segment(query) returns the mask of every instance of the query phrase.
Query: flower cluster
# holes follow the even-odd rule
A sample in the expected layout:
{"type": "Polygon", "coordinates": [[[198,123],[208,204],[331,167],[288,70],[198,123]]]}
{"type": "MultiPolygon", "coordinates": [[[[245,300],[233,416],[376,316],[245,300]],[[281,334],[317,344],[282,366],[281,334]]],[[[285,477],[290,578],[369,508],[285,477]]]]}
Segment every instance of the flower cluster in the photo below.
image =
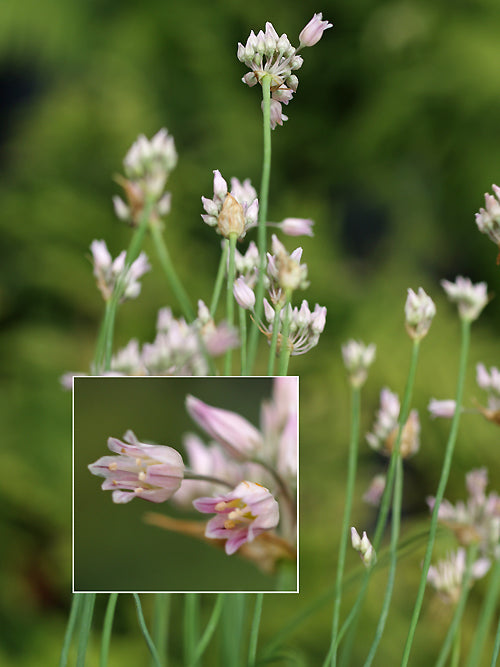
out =
{"type": "Polygon", "coordinates": [[[342,353],[344,364],[349,375],[350,384],[354,387],[361,387],[365,382],[367,377],[368,369],[374,361],[376,352],[376,347],[373,343],[367,346],[362,343],[354,340],[350,340],[346,344],[342,346],[342,353]]]}
{"type": "Polygon", "coordinates": [[[473,321],[477,319],[489,300],[487,292],[487,285],[483,281],[474,285],[469,278],[458,276],[454,283],[446,280],[441,281],[442,286],[451,301],[457,304],[460,318],[465,321],[473,321]]]}
{"type": "Polygon", "coordinates": [[[374,565],[377,559],[375,550],[364,530],[363,534],[361,538],[355,527],[351,527],[351,542],[353,547],[360,555],[363,564],[367,567],[374,565]]]}
{"type": "Polygon", "coordinates": [[[202,196],[202,203],[206,214],[202,215],[202,219],[210,226],[216,227],[218,232],[226,238],[232,233],[236,233],[238,239],[243,239],[249,229],[257,225],[258,219],[259,204],[256,191],[248,178],[242,183],[236,178],[231,178],[231,189],[229,193],[227,183],[218,170],[214,170],[214,179],[213,186],[214,194],[212,200],[202,196]]]}
{"type": "Polygon", "coordinates": [[[130,266],[126,271],[125,267],[126,253],[124,250],[113,260],[108,250],[104,240],[94,240],[90,247],[93,259],[93,272],[97,282],[97,286],[106,302],[110,299],[117,283],[121,280],[122,301],[135,298],[140,294],[141,286],[139,279],[147,272],[151,269],[146,255],[142,251],[139,256],[130,266]]]}
{"type": "Polygon", "coordinates": [[[268,77],[270,81],[271,96],[270,122],[273,129],[288,119],[282,112],[282,104],[288,104],[296,91],[298,86],[298,77],[294,73],[303,65],[303,59],[297,52],[300,48],[316,44],[321,38],[324,31],[333,25],[322,19],[322,14],[316,14],[301,32],[299,37],[300,45],[298,50],[292,46],[286,34],[279,36],[271,23],[266,23],[265,31],[259,31],[256,35],[252,29],[245,45],[238,43],[237,58],[251,70],[241,79],[250,87],[262,82],[264,77],[268,77]]]}
{"type": "MultiPolygon", "coordinates": [[[[464,548],[459,548],[455,553],[449,554],[446,560],[438,561],[437,566],[430,566],[427,575],[427,580],[438,593],[445,603],[452,604],[456,604],[460,598],[464,577],[466,570],[466,552],[464,548]]],[[[480,558],[473,563],[471,569],[471,581],[482,578],[487,572],[490,566],[490,562],[486,559],[480,558]]]]}
{"type": "MultiPolygon", "coordinates": [[[[113,491],[113,502],[123,504],[137,497],[157,503],[173,498],[180,507],[194,506],[200,513],[216,515],[206,523],[205,538],[225,541],[225,552],[231,556],[246,542],[252,542],[263,532],[269,533],[280,525],[281,537],[275,536],[282,546],[277,552],[283,555],[283,544],[288,544],[288,554],[294,551],[296,516],[295,490],[297,473],[298,401],[297,377],[275,378],[272,398],[262,403],[260,430],[239,414],[209,405],[191,395],[186,398],[186,406],[190,415],[212,440],[207,447],[200,438],[191,434],[186,435],[185,446],[189,460],[189,468],[185,467],[181,455],[174,448],[140,442],[132,431],[127,431],[123,440],[109,438],[107,447],[118,456],[105,456],[88,466],[91,473],[105,478],[102,489],[113,491]],[[229,492],[221,493],[222,487],[231,488],[229,492]]],[[[270,557],[268,553],[264,560],[268,563],[270,557]]]]}
{"type": "Polygon", "coordinates": [[[170,212],[170,193],[164,191],[169,174],[175,167],[177,163],[177,154],[172,136],[163,127],[150,141],[143,135],[139,136],[126,155],[123,162],[126,178],[117,177],[117,182],[124,188],[127,203],[117,196],[113,198],[113,202],[116,215],[122,220],[136,224],[147,202],[152,205],[151,217],[162,218],[170,212]]]}
{"type": "MultiPolygon", "coordinates": [[[[398,396],[387,388],[383,388],[380,395],[380,406],[372,432],[366,435],[366,439],[371,448],[386,455],[390,455],[394,447],[398,432],[398,422],[400,411],[400,402],[398,396]]],[[[407,458],[413,455],[418,451],[420,444],[420,422],[417,410],[412,410],[402,430],[400,446],[400,453],[402,458],[407,458]]]]}
{"type": "Polygon", "coordinates": [[[500,248],[500,188],[494,184],[492,186],[494,195],[485,192],[485,208],[480,208],[475,217],[478,228],[482,233],[487,234],[490,239],[500,248]]]}
{"type": "Polygon", "coordinates": [[[424,290],[420,287],[417,294],[412,289],[408,289],[408,295],[405,307],[406,328],[409,335],[413,340],[418,341],[427,335],[432,321],[436,313],[435,305],[431,298],[426,294],[424,290]]]}

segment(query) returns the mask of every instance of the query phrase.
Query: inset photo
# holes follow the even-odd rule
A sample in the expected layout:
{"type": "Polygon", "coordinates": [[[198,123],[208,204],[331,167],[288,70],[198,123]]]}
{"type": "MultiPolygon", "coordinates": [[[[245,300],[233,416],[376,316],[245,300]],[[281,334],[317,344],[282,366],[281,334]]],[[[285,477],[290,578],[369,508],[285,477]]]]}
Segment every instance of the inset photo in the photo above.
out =
{"type": "Polygon", "coordinates": [[[297,546],[298,542],[298,377],[74,377],[73,414],[73,592],[298,592],[297,546]]]}

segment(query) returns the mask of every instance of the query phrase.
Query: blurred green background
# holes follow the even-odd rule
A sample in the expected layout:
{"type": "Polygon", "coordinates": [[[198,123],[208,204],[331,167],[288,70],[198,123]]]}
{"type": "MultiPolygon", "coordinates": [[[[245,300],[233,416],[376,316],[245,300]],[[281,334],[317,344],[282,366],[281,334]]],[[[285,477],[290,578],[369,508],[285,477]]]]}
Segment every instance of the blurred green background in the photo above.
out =
{"type": "MultiPolygon", "coordinates": [[[[492,182],[499,182],[500,52],[500,6],[496,0],[371,0],[301,3],[169,1],[98,0],[6,0],[0,4],[0,160],[1,242],[0,332],[2,429],[0,499],[0,662],[6,666],[56,665],[71,597],[71,396],[60,389],[58,378],[66,370],[88,370],[103,309],[89,263],[89,242],[103,237],[114,256],[127,245],[131,230],[114,218],[111,203],[123,156],[139,132],[150,136],[165,125],[175,137],[180,161],[169,182],[174,204],[164,232],[178,271],[192,298],[209,299],[218,260],[219,238],[201,220],[200,196],[212,194],[212,169],[260,183],[260,92],[240,83],[245,70],[236,58],[236,44],[270,20],[296,44],[298,33],[316,10],[335,25],[317,46],[305,52],[297,96],[285,111],[291,120],[273,133],[273,162],[269,218],[312,217],[316,222],[314,239],[285,240],[288,249],[303,244],[311,285],[305,297],[328,307],[327,327],[318,347],[305,356],[291,360],[290,371],[301,375],[301,596],[266,596],[262,627],[262,641],[333,583],[345,478],[348,429],[348,396],[339,347],[350,336],[378,343],[378,358],[363,394],[362,433],[370,428],[382,385],[402,393],[411,352],[402,317],[407,288],[422,286],[436,301],[438,314],[422,350],[413,402],[422,418],[422,451],[406,465],[403,538],[427,524],[426,496],[435,492],[449,423],[429,421],[425,409],[430,397],[445,398],[453,395],[457,370],[459,328],[454,308],[445,301],[438,280],[462,274],[487,282],[492,293],[497,292],[500,275],[494,246],[476,230],[474,216],[492,182]]],[[[464,473],[472,467],[487,465],[494,489],[499,487],[498,428],[473,415],[464,415],[447,496],[453,500],[464,496],[464,473]]],[[[146,248],[156,269],[144,277],[142,297],[121,307],[117,323],[117,347],[134,338],[153,340],[157,308],[170,304],[178,314],[148,241],[146,248]]],[[[423,545],[400,565],[387,636],[382,641],[376,664],[398,664],[423,554],[423,545]]],[[[499,307],[495,298],[474,328],[465,400],[484,399],[474,382],[474,364],[498,365],[499,307]]],[[[307,665],[321,664],[328,643],[331,605],[325,605],[288,640],[297,658],[307,665]]],[[[429,595],[423,610],[412,665],[432,663],[451,613],[429,595]]],[[[129,599],[120,606],[110,665],[146,661],[146,652],[129,599]]],[[[352,665],[362,662],[376,622],[386,574],[384,570],[374,579],[352,665]]],[[[361,446],[359,498],[385,462],[361,446]]],[[[486,583],[473,587],[462,640],[469,641],[486,583]]],[[[355,503],[353,519],[360,530],[372,528],[375,513],[359,500],[355,503]]],[[[182,664],[179,645],[181,598],[175,597],[173,664],[182,664]]],[[[100,625],[105,601],[99,598],[95,624],[100,625]]],[[[451,543],[441,540],[435,551],[442,556],[451,543]]],[[[265,344],[257,372],[266,373],[265,344]]],[[[357,555],[349,554],[348,568],[358,568],[357,555]]]]}

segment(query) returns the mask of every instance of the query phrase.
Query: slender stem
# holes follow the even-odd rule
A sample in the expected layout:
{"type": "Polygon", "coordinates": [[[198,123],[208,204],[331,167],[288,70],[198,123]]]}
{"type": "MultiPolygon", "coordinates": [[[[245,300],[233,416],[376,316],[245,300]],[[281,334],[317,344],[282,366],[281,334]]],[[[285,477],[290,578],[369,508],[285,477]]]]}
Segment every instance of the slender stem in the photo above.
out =
{"type": "Polygon", "coordinates": [[[436,663],[436,667],[444,667],[456,635],[458,632],[470,589],[470,583],[472,571],[472,567],[477,555],[478,549],[478,544],[473,544],[468,547],[467,552],[465,572],[461,584],[461,590],[459,599],[447,634],[436,663]]]}
{"type": "MultiPolygon", "coordinates": [[[[229,258],[226,299],[226,316],[227,324],[231,327],[234,321],[234,301],[233,288],[235,276],[235,252],[238,235],[234,232],[231,232],[229,236],[229,258]]],[[[225,376],[231,375],[232,349],[228,349],[225,356],[225,376]]]]}
{"type": "Polygon", "coordinates": [[[109,650],[112,628],[118,595],[118,593],[110,593],[106,610],[101,640],[100,663],[100,667],[107,667],[108,661],[109,650]]]}
{"type": "MultiPolygon", "coordinates": [[[[154,597],[154,609],[152,633],[152,638],[157,650],[162,667],[164,667],[167,663],[168,628],[169,624],[170,606],[170,594],[166,593],[156,593],[154,597]]],[[[154,667],[154,660],[152,659],[151,667],[154,667]]]]}
{"type": "Polygon", "coordinates": [[[498,656],[500,652],[500,618],[497,626],[495,642],[490,667],[495,667],[497,663],[498,656]]]}
{"type": "MultiPolygon", "coordinates": [[[[336,590],[332,622],[332,634],[331,643],[335,648],[337,638],[339,622],[342,593],[342,583],[344,572],[346,554],[349,537],[350,521],[356,476],[360,423],[360,387],[351,387],[351,423],[348,462],[346,496],[338,555],[338,560],[336,578],[336,590]]],[[[334,647],[331,661],[332,665],[336,665],[336,650],[334,647]]]]}
{"type": "Polygon", "coordinates": [[[419,587],[402,659],[401,667],[407,666],[421,609],[426,586],[427,576],[431,560],[437,527],[438,513],[444,494],[449,475],[458,431],[466,372],[468,352],[470,343],[470,322],[463,320],[461,322],[462,336],[456,398],[456,406],[444,457],[443,465],[436,495],[432,514],[428,541],[423,563],[419,587]]]}
{"type": "Polygon", "coordinates": [[[287,289],[285,298],[283,322],[281,329],[281,345],[280,349],[279,372],[279,376],[285,376],[288,370],[288,366],[291,350],[289,338],[290,325],[291,307],[290,303],[291,299],[291,291],[287,289]]]}
{"type": "Polygon", "coordinates": [[[224,239],[222,247],[222,252],[216,277],[210,308],[210,315],[214,318],[217,308],[227,267],[227,260],[229,248],[229,239],[224,239]]]}
{"type": "Polygon", "coordinates": [[[397,460],[395,481],[394,488],[394,496],[392,516],[392,527],[390,549],[390,562],[387,586],[377,627],[375,636],[366,661],[364,667],[369,667],[372,663],[385,628],[394,586],[397,562],[397,550],[400,528],[402,500],[403,478],[403,466],[401,456],[399,456],[397,460]]]}
{"type": "Polygon", "coordinates": [[[85,667],[86,653],[90,633],[93,614],[96,595],[95,593],[86,593],[85,596],[82,607],[81,623],[78,644],[78,650],[77,654],[76,667],[85,667]]]}
{"type": "Polygon", "coordinates": [[[260,263],[258,281],[256,289],[256,301],[254,325],[250,334],[249,347],[248,370],[250,374],[256,355],[259,332],[258,324],[261,320],[263,311],[264,281],[264,276],[266,269],[266,260],[267,240],[266,229],[271,163],[271,137],[270,110],[271,94],[270,89],[271,79],[270,75],[264,75],[261,80],[263,100],[263,159],[261,185],[259,196],[258,244],[260,263]]]}
{"type": "Polygon", "coordinates": [[[455,638],[453,644],[453,649],[451,658],[450,663],[450,667],[459,667],[460,660],[461,644],[461,628],[459,628],[455,635],[455,638]]]}
{"type": "Polygon", "coordinates": [[[191,667],[196,667],[198,662],[195,658],[196,647],[198,643],[199,625],[199,596],[195,593],[184,594],[184,654],[185,664],[191,667]]]}
{"type": "Polygon", "coordinates": [[[466,663],[466,667],[474,667],[481,663],[485,637],[492,620],[498,600],[498,596],[500,588],[500,559],[496,559],[484,602],[477,625],[472,645],[466,663]]]}
{"type": "Polygon", "coordinates": [[[247,321],[246,310],[239,305],[239,318],[240,340],[241,368],[241,375],[246,377],[247,373],[247,321]]]}
{"type": "Polygon", "coordinates": [[[243,628],[245,617],[246,595],[241,593],[235,593],[226,596],[223,608],[223,614],[221,626],[222,639],[221,644],[222,653],[219,665],[237,666],[242,664],[243,628]]]}
{"type": "Polygon", "coordinates": [[[195,313],[189,297],[182,284],[176,272],[173,264],[165,241],[161,231],[159,221],[150,221],[150,227],[153,240],[160,263],[173,292],[180,306],[184,316],[188,322],[192,322],[195,318],[195,313]]]}
{"type": "Polygon", "coordinates": [[[104,356],[104,352],[106,341],[106,333],[108,328],[109,318],[109,301],[106,301],[104,315],[100,327],[96,345],[94,360],[92,366],[92,373],[97,376],[101,370],[99,365],[104,356]]]}
{"type": "Polygon", "coordinates": [[[248,657],[248,667],[255,667],[260,623],[263,604],[263,593],[257,593],[255,602],[254,613],[250,634],[248,657]]]}
{"type": "Polygon", "coordinates": [[[154,666],[157,667],[162,667],[158,653],[156,648],[152,640],[146,625],[142,609],[142,607],[139,595],[136,593],[132,593],[135,602],[137,614],[139,625],[152,657],[154,666]]]}
{"type": "Polygon", "coordinates": [[[218,484],[223,485],[231,489],[234,489],[234,484],[214,476],[199,474],[185,469],[184,474],[184,479],[191,479],[210,482],[218,484]]]}
{"type": "Polygon", "coordinates": [[[59,665],[59,667],[67,667],[67,664],[71,642],[79,612],[79,610],[83,601],[83,594],[74,593],[72,597],[71,609],[64,638],[59,665]]]}
{"type": "Polygon", "coordinates": [[[279,303],[275,307],[275,314],[273,324],[272,334],[269,353],[268,367],[268,371],[267,376],[274,376],[274,368],[276,356],[278,339],[280,331],[280,326],[281,322],[280,318],[282,307],[279,303]]]}
{"type": "Polygon", "coordinates": [[[195,650],[193,660],[195,665],[198,662],[206,649],[217,627],[221,614],[225,597],[224,593],[218,593],[211,615],[204,632],[195,650]]]}

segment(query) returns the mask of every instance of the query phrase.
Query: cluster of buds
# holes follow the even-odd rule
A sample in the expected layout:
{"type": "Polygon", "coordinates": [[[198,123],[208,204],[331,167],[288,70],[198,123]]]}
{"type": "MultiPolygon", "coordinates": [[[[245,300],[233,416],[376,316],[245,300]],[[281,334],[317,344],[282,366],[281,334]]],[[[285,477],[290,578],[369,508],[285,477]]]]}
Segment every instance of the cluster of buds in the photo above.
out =
{"type": "Polygon", "coordinates": [[[121,281],[121,301],[135,298],[140,294],[141,286],[139,279],[147,272],[151,269],[146,255],[142,252],[136,260],[132,263],[128,269],[125,268],[126,252],[123,251],[113,260],[108,250],[104,240],[94,240],[90,247],[93,259],[93,272],[97,282],[97,286],[106,302],[110,299],[117,283],[121,281]]]}
{"type": "MultiPolygon", "coordinates": [[[[280,311],[280,330],[281,330],[284,318],[288,316],[289,324],[288,341],[279,340],[278,345],[278,349],[283,349],[287,346],[292,356],[304,354],[310,350],[318,344],[320,336],[324,329],[326,321],[326,316],[327,312],[326,307],[322,307],[316,304],[313,311],[310,310],[308,302],[303,300],[300,308],[289,305],[280,311]]],[[[261,330],[270,341],[272,336],[276,311],[266,299],[264,299],[264,312],[267,325],[261,324],[261,330]]]]}
{"type": "Polygon", "coordinates": [[[477,319],[489,300],[487,292],[487,286],[485,282],[473,284],[469,278],[458,276],[454,283],[442,279],[441,284],[447,295],[449,300],[457,304],[459,315],[462,320],[471,322],[477,319]]]}
{"type": "Polygon", "coordinates": [[[410,337],[415,341],[419,341],[426,336],[429,330],[432,320],[436,313],[435,305],[431,298],[426,294],[421,286],[416,294],[410,287],[405,307],[405,317],[406,329],[410,337]]]}
{"type": "MultiPolygon", "coordinates": [[[[456,604],[460,597],[466,570],[466,552],[464,548],[460,548],[454,553],[448,555],[447,559],[439,561],[436,566],[430,566],[427,575],[427,580],[438,593],[442,600],[448,604],[456,604]]],[[[470,582],[482,578],[487,572],[490,566],[490,562],[487,559],[481,558],[473,562],[470,573],[470,582]]]]}
{"type": "MultiPolygon", "coordinates": [[[[298,385],[296,377],[276,378],[272,398],[264,401],[261,408],[261,428],[257,428],[237,413],[212,406],[192,396],[186,398],[187,410],[194,420],[212,440],[207,447],[199,437],[190,434],[184,439],[190,465],[186,469],[181,455],[174,448],[140,442],[132,431],[127,431],[123,440],[109,437],[108,448],[118,456],[105,456],[88,466],[91,473],[105,478],[101,488],[113,491],[112,500],[119,505],[138,498],[157,503],[173,498],[180,507],[194,507],[203,514],[216,514],[205,526],[204,537],[210,540],[224,541],[226,554],[232,555],[245,543],[252,542],[264,532],[269,533],[262,547],[250,551],[246,556],[255,560],[263,559],[267,567],[273,559],[270,554],[275,552],[276,558],[294,554],[296,515],[295,492],[297,469],[298,425],[298,385]],[[280,524],[281,535],[269,534],[280,524]],[[231,488],[229,492],[221,493],[221,487],[231,488]]],[[[189,522],[170,521],[169,528],[196,535],[189,522]]]]}
{"type": "Polygon", "coordinates": [[[355,527],[351,527],[351,540],[353,548],[358,552],[363,563],[368,568],[375,564],[377,559],[375,550],[364,530],[363,534],[361,538],[355,527]]]}
{"type": "MultiPolygon", "coordinates": [[[[492,186],[494,195],[485,192],[485,208],[480,208],[475,217],[479,231],[485,234],[500,248],[500,188],[494,184],[492,186]]],[[[500,252],[496,262],[500,264],[500,252]]]]}
{"type": "Polygon", "coordinates": [[[133,224],[137,223],[147,201],[153,207],[150,213],[150,217],[162,218],[169,213],[171,196],[164,190],[169,175],[177,163],[177,154],[172,136],[163,128],[150,140],[141,134],[126,155],[123,162],[126,178],[119,176],[116,180],[124,189],[127,202],[117,196],[112,199],[117,217],[133,224]]]}
{"type": "Polygon", "coordinates": [[[298,79],[295,73],[302,66],[303,60],[298,53],[300,48],[314,45],[320,40],[324,31],[333,25],[322,19],[322,14],[315,14],[311,20],[301,32],[299,37],[300,45],[298,49],[292,46],[286,34],[279,36],[271,23],[266,23],[265,31],[260,31],[256,34],[252,30],[245,45],[238,43],[237,58],[251,70],[241,79],[250,87],[262,82],[264,77],[268,77],[270,81],[271,97],[271,125],[273,129],[278,125],[282,125],[287,118],[282,112],[282,104],[288,104],[298,86],[298,79]]]}
{"type": "MultiPolygon", "coordinates": [[[[380,406],[372,432],[366,435],[366,440],[371,448],[384,454],[390,456],[397,438],[399,427],[398,423],[400,411],[400,402],[398,396],[387,388],[383,388],[380,395],[380,406]]],[[[420,442],[420,422],[417,410],[412,410],[402,430],[401,439],[399,449],[402,458],[407,458],[413,455],[419,450],[420,442]]]]}
{"type": "MultiPolygon", "coordinates": [[[[466,484],[468,495],[466,502],[458,501],[455,505],[444,499],[438,509],[438,520],[453,531],[459,542],[463,546],[467,546],[473,543],[479,544],[479,550],[484,557],[496,559],[500,558],[500,497],[495,491],[487,495],[485,493],[488,482],[487,470],[483,468],[473,470],[466,475],[466,484]]],[[[431,509],[434,507],[435,499],[431,496],[427,501],[431,509]]]]}
{"type": "Polygon", "coordinates": [[[368,370],[375,358],[376,350],[375,344],[371,344],[367,346],[361,342],[351,340],[342,347],[342,353],[344,364],[349,375],[349,380],[352,387],[357,388],[361,387],[366,381],[368,370]]]}

